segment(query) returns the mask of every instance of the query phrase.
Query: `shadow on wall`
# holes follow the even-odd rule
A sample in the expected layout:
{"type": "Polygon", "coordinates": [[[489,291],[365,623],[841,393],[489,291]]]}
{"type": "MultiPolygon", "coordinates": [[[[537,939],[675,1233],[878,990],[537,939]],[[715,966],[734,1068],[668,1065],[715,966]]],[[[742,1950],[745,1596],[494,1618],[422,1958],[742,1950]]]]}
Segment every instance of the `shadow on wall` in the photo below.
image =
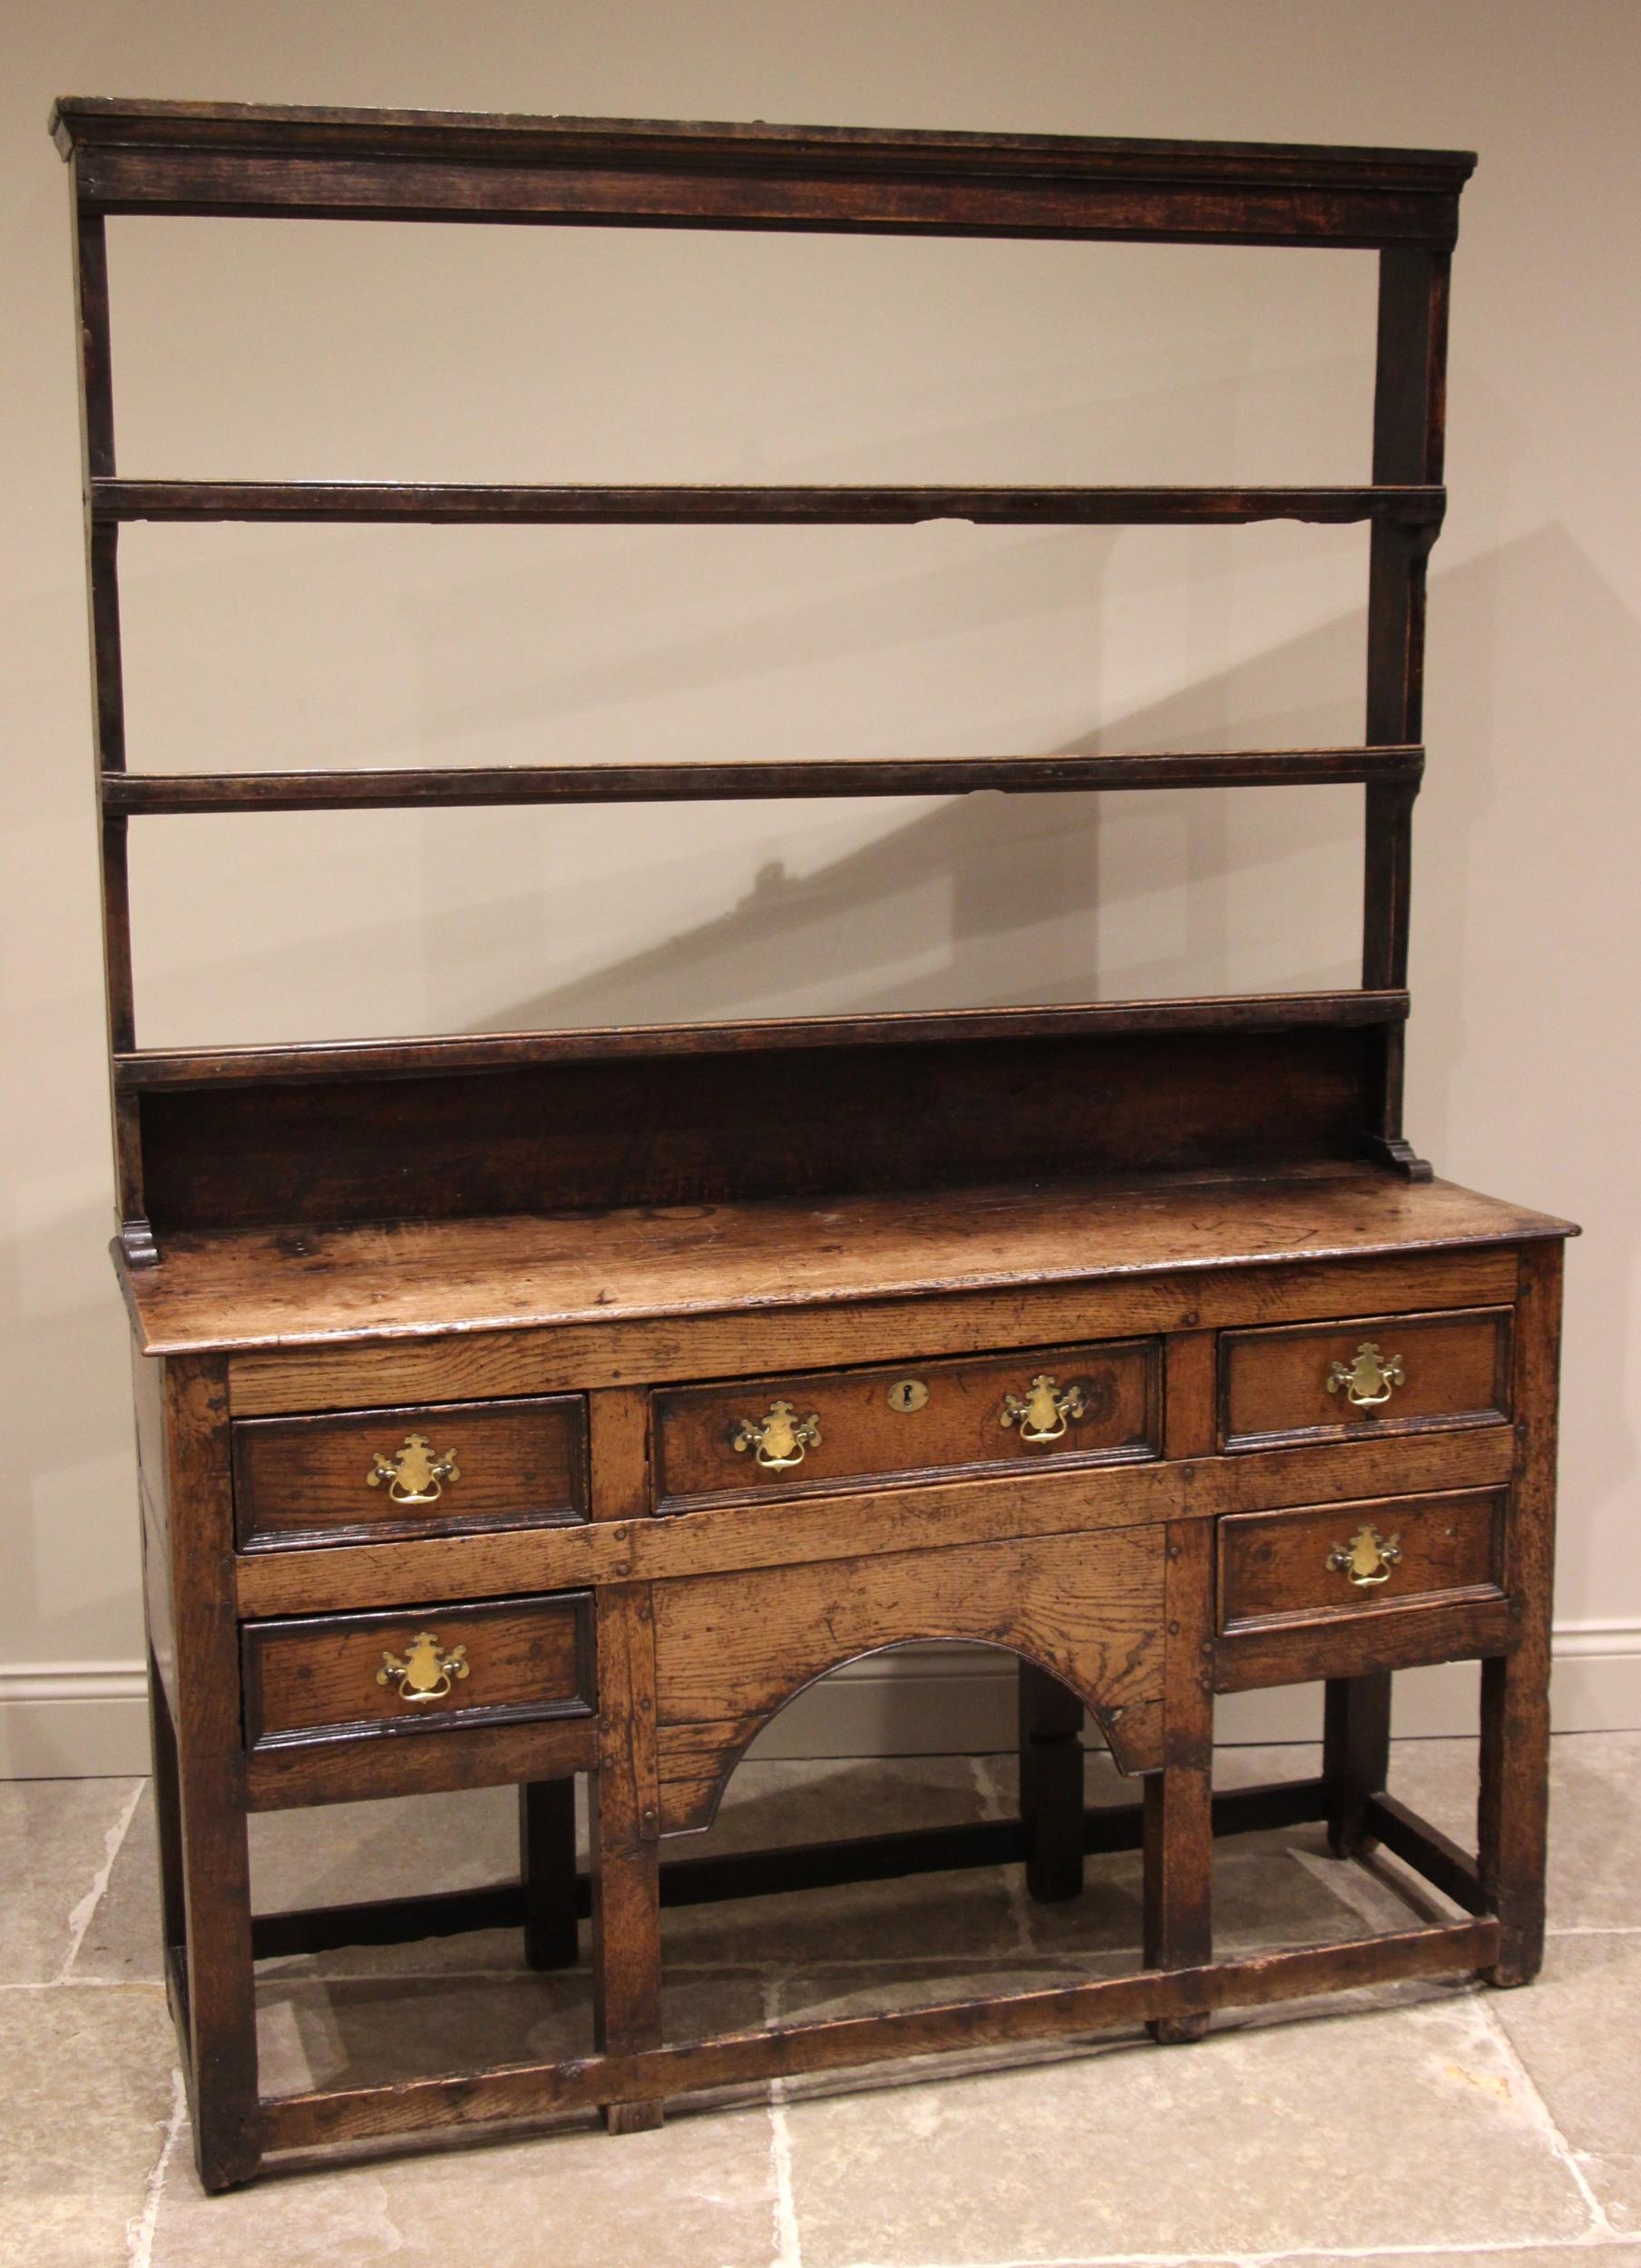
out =
{"type": "MultiPolygon", "coordinates": [[[[1007,797],[991,792],[943,802],[803,875],[776,858],[759,867],[750,890],[722,914],[571,982],[521,997],[474,1021],[474,1029],[495,1031],[778,1012],[802,1012],[822,971],[837,1005],[862,1012],[1352,984],[1359,981],[1361,797],[1357,790],[1333,788],[1007,797]],[[1292,894],[1297,889],[1324,917],[1314,936],[1293,935],[1292,894]]],[[[1060,741],[1058,754],[1348,744],[1362,731],[1359,696],[1294,690],[1349,684],[1361,669],[1365,618],[1355,612],[1197,681],[1108,726],[1060,741]]],[[[444,944],[459,953],[463,938],[445,929],[444,944]]],[[[529,920],[529,899],[510,909],[529,920]]]]}
{"type": "MultiPolygon", "coordinates": [[[[1245,791],[1245,825],[1227,797],[1005,799],[984,796],[943,805],[800,877],[771,866],[738,904],[668,941],[474,1019],[477,1030],[757,1012],[807,986],[824,955],[859,1008],[1180,989],[1210,982],[1226,963],[1228,913],[1242,889],[1266,907],[1270,935],[1288,943],[1287,862],[1343,855],[1356,886],[1357,791],[1245,791]],[[1051,991],[1034,983],[1045,927],[1076,924],[1090,946],[1089,882],[1099,885],[1106,914],[1181,893],[1194,926],[1163,950],[1087,957],[1087,982],[1060,971],[1051,991]],[[916,934],[931,957],[921,976],[884,982],[880,942],[901,896],[918,903],[916,934]],[[1148,814],[1163,804],[1189,807],[1170,836],[1148,814]]],[[[1569,782],[1547,650],[1574,654],[1592,684],[1641,681],[1641,627],[1563,527],[1547,525],[1432,579],[1432,758],[1417,826],[1411,1130],[1442,1168],[1454,1090],[1521,1065],[1519,1034],[1530,1034],[1529,1074],[1569,1095],[1586,1089],[1589,1035],[1558,998],[1570,953],[1594,969],[1607,948],[1604,909],[1628,886],[1626,834],[1597,823],[1611,797],[1596,778],[1569,782]],[[1587,875],[1583,935],[1550,953],[1529,882],[1535,858],[1587,875]],[[1468,934],[1479,885],[1515,899],[1515,922],[1482,922],[1491,962],[1479,964],[1468,934]]],[[[120,1325],[102,1271],[105,1224],[92,1205],[17,1207],[0,1275],[0,1316],[26,1433],[60,1408],[61,1380],[73,1376],[95,1415],[15,1445],[33,1474],[24,1513],[9,1523],[9,1576],[47,1655],[71,1652],[85,1601],[122,1594],[135,1562],[112,1563],[103,1526],[88,1521],[79,1584],[64,1588],[60,1538],[91,1497],[131,1499],[120,1325]],[[53,1596],[43,1595],[38,1540],[50,1531],[53,1596]]],[[[1355,709],[1330,697],[1294,703],[1293,688],[1346,681],[1360,666],[1360,621],[1347,616],[1064,744],[1083,748],[1348,741],[1361,729],[1355,709]]],[[[1632,1444],[1614,1421],[1631,1351],[1626,1247],[1609,1233],[1578,1249],[1568,1422],[1594,1403],[1605,1414],[1581,1442],[1587,1487],[1607,1501],[1633,1472],[1632,1444]]],[[[471,924],[542,926],[540,895],[523,893],[435,917],[427,952],[461,960],[471,924]]],[[[1569,1111],[1557,1135],[1568,1184],[1600,1185],[1611,1115],[1569,1111]]],[[[15,1060],[50,1049],[62,1002],[31,995],[9,1019],[15,1060]]],[[[1313,953],[1270,980],[1296,984],[1353,982],[1353,965],[1313,953]]],[[[1519,1158],[1475,1153],[1451,1162],[1480,1184],[1520,1179],[1519,1158]]],[[[337,940],[322,937],[297,970],[324,999],[337,940]]],[[[368,950],[415,950],[417,924],[390,920],[368,933],[368,950]]],[[[230,999],[249,955],[219,963],[230,999]]]]}

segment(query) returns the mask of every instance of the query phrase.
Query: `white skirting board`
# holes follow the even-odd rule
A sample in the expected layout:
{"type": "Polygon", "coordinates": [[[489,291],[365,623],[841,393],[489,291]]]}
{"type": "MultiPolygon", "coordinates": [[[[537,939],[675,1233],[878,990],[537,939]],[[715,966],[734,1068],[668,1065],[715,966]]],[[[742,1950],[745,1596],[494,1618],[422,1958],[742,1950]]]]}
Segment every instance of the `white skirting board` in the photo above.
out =
{"type": "MultiPolygon", "coordinates": [[[[851,1663],[793,1700],[759,1738],[753,1753],[766,1758],[997,1752],[1014,1743],[1014,1666],[1011,1658],[974,1647],[907,1647],[851,1663]]],[[[148,1769],[148,1725],[143,1669],[134,1662],[26,1664],[0,1669],[0,1778],[70,1777],[134,1774],[148,1769]]],[[[1552,1722],[1561,1733],[1641,1729],[1641,1620],[1561,1625],[1556,1633],[1552,1722]]],[[[1400,1673],[1396,1682],[1394,1724],[1398,1735],[1421,1736],[1473,1733],[1477,1720],[1477,1666],[1459,1665],[1400,1673]]],[[[1321,1729],[1320,1686],[1231,1696],[1216,1705],[1216,1737],[1230,1745],[1314,1739],[1321,1729]]]]}

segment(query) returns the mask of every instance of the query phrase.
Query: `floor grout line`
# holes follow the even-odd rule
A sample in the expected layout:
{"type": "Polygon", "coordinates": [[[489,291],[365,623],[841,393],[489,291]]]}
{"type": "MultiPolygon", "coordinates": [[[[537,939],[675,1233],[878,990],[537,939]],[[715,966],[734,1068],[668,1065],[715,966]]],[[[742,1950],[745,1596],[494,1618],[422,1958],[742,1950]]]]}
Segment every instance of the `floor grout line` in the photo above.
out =
{"type": "Polygon", "coordinates": [[[63,1989],[81,1990],[163,1992],[163,1980],[157,1976],[140,1978],[58,1977],[35,1980],[0,1980],[0,1993],[50,1992],[63,1989]]]}
{"type": "Polygon", "coordinates": [[[1617,2238],[1618,2234],[1586,2175],[1579,2156],[1562,2131],[1547,2099],[1508,2029],[1486,1994],[1479,1995],[1474,2005],[1522,2089],[1528,2107],[1584,2198],[1590,2219],[1587,2237],[1617,2238]]]}
{"type": "MultiPolygon", "coordinates": [[[[771,2146],[771,2166],[775,2183],[774,2245],[771,2268],[801,2268],[801,2235],[796,2211],[786,2078],[777,2077],[771,2081],[768,2103],[771,2146]]],[[[780,2015],[780,1985],[777,1978],[766,1979],[763,1997],[765,2025],[772,2029],[778,2026],[780,2015]]]]}
{"type": "MultiPolygon", "coordinates": [[[[1369,2261],[1390,2258],[1410,2261],[1497,2254],[1503,2257],[1562,2249],[1587,2252],[1605,2250],[1641,2252],[1641,2236],[1616,2234],[1576,2239],[1526,2238],[1413,2245],[1382,2244],[1357,2248],[1318,2248],[1245,2253],[1219,2247],[1206,2253],[1147,2253],[1039,2254],[976,2264],[978,2268],[1273,2268],[1279,2263],[1369,2261]]],[[[952,2263],[933,2258],[913,2264],[912,2268],[952,2268],[952,2263]]],[[[855,2260],[848,2268],[887,2268],[887,2263],[855,2260]]]]}
{"type": "Polygon", "coordinates": [[[127,2224],[127,2268],[151,2268],[153,2246],[164,2180],[187,2116],[186,2091],[181,2068],[173,2068],[171,2110],[156,2161],[145,2184],[142,2210],[127,2224]]]}
{"type": "Polygon", "coordinates": [[[115,1862],[144,1793],[146,1781],[140,1777],[119,1819],[104,1834],[105,1857],[89,1890],[69,1914],[69,1943],[55,1981],[62,1984],[71,1980],[70,1973],[108,1884],[115,1862]]]}

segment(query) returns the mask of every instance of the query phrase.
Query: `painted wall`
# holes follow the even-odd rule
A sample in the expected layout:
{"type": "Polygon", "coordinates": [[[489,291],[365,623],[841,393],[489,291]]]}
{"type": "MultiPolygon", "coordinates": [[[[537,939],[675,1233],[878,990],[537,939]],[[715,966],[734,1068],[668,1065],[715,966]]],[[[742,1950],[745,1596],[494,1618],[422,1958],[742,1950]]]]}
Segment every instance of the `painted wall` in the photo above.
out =
{"type": "MultiPolygon", "coordinates": [[[[0,1761],[19,1771],[128,1767],[140,1748],[137,1575],[124,1330],[103,1250],[109,1217],[65,185],[44,124],[55,93],[1477,147],[1456,269],[1451,396],[1452,511],[1432,571],[1428,781],[1418,820],[1409,1127],[1444,1173],[1586,1222],[1571,1258],[1559,1668],[1564,1723],[1641,1722],[1641,1572],[1635,1559],[1635,885],[1641,550],[1635,437],[1641,166],[1633,132],[1641,25],[1627,0],[1563,5],[1066,0],[644,5],[642,0],[351,0],[338,6],[13,0],[0,122],[10,386],[0,558],[10,824],[0,842],[5,1089],[0,1761]]],[[[1372,329],[1372,257],[1170,248],[969,245],[197,220],[111,224],[122,471],[133,474],[563,479],[1348,481],[1366,477],[1372,329]]],[[[1359,530],[986,531],[134,529],[123,544],[132,761],[156,767],[1309,744],[1359,738],[1365,540],[1359,530]]],[[[1058,800],[149,821],[133,836],[140,1038],[151,1043],[1145,994],[1352,982],[1359,908],[1359,792],[1058,800]]],[[[969,1736],[996,1716],[997,1688],[944,1658],[815,1696],[782,1736],[826,1745],[969,1736]]],[[[1409,1725],[1451,1722],[1464,1678],[1416,1686],[1409,1725]]],[[[1245,1728],[1310,1722],[1289,1700],[1245,1728]]]]}

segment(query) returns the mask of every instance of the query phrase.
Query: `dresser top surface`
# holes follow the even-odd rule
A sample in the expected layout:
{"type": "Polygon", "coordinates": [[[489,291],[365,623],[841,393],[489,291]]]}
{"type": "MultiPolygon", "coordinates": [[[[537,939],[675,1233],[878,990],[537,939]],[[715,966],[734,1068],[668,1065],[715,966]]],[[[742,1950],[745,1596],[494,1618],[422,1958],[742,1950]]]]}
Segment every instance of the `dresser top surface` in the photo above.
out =
{"type": "Polygon", "coordinates": [[[1119,1276],[1515,1242],[1576,1233],[1568,1223],[1438,1181],[1416,1185],[1374,1168],[1333,1167],[1264,1178],[1192,1176],[960,1188],[904,1194],[384,1224],[333,1229],[272,1228],[169,1237],[160,1266],[121,1272],[141,1345],[152,1354],[336,1344],[930,1295],[1119,1276]]]}

